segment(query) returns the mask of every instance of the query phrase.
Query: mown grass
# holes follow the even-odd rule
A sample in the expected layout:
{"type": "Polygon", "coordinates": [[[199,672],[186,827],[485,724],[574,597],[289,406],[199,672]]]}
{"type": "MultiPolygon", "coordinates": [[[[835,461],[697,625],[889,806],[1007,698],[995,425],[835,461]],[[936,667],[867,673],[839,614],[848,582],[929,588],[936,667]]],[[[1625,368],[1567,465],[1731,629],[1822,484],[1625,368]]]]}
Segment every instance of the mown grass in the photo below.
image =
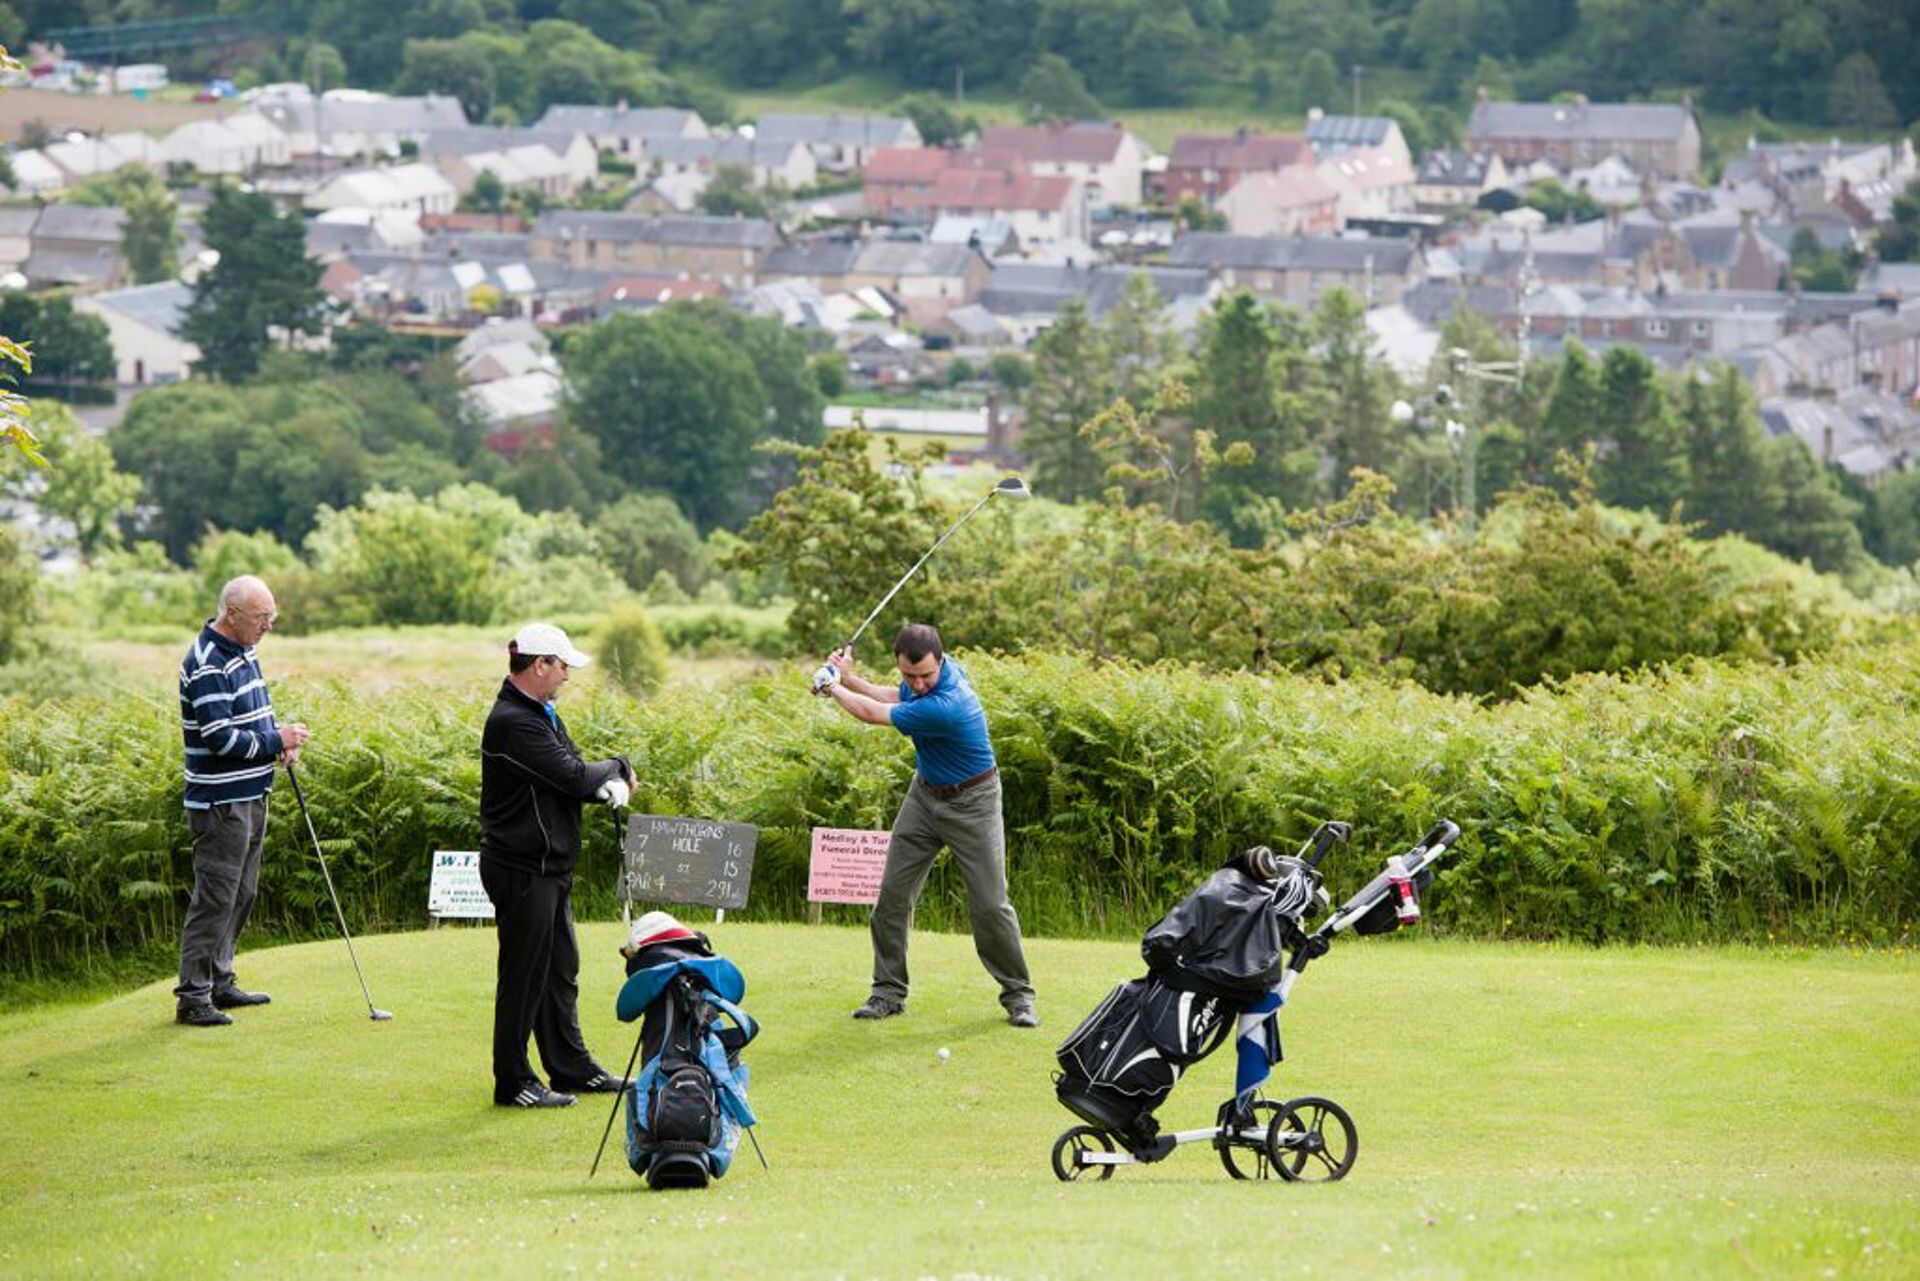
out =
{"type": "MultiPolygon", "coordinates": [[[[491,1108],[486,1071],[494,938],[485,928],[368,937],[358,949],[376,998],[396,1020],[371,1024],[337,941],[242,954],[242,978],[274,992],[276,1003],[219,1032],[175,1028],[165,983],[101,1003],[55,1005],[0,1017],[9,1156],[0,1170],[0,1272],[41,1276],[378,1275],[923,1276],[1411,1275],[1449,1277],[1912,1275],[1920,1258],[1920,1025],[1911,1016],[1920,962],[1898,953],[1604,950],[1409,940],[1344,944],[1309,974],[1285,1016],[1284,1093],[1324,1092],[1345,1104],[1360,1125],[1359,1164],[1340,1185],[1235,1184],[1204,1147],[1096,1184],[1058,1185],[1047,1152],[1070,1118],[1050,1096],[1051,1048],[1112,983],[1139,969],[1130,945],[1039,940],[1029,946],[1046,1025],[1035,1034],[1006,1027],[964,936],[919,935],[910,1014],[876,1026],[845,1018],[863,992],[869,949],[861,929],[726,924],[713,933],[744,968],[765,1034],[749,1052],[770,1172],[745,1152],[730,1178],[704,1193],[648,1194],[613,1151],[592,1183],[585,1178],[606,1109],[525,1115],[491,1108]]],[[[630,1030],[612,1019],[618,926],[583,925],[582,1011],[589,1042],[608,1065],[625,1064],[630,1030]]],[[[1204,1125],[1231,1077],[1224,1052],[1189,1074],[1162,1115],[1172,1125],[1204,1125]]]]}

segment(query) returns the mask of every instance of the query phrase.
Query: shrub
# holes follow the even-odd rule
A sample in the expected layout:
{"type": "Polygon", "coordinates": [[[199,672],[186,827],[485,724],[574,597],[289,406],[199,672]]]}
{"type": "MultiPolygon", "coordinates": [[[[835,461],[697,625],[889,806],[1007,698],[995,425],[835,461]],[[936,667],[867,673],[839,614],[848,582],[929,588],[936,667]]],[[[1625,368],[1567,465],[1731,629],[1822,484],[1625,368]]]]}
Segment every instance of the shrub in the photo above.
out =
{"type": "Polygon", "coordinates": [[[659,630],[646,610],[637,605],[624,605],[614,609],[592,635],[598,650],[597,657],[609,679],[631,696],[643,697],[657,690],[665,677],[668,661],[668,650],[659,630]]]}

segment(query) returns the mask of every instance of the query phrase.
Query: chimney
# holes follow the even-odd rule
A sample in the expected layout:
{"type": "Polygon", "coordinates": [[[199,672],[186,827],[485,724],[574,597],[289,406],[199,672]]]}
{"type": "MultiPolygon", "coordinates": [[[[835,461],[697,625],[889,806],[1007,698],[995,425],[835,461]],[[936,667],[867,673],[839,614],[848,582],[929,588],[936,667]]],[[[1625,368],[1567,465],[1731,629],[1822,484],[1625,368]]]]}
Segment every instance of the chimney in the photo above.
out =
{"type": "Polygon", "coordinates": [[[1486,86],[1477,86],[1475,94],[1475,98],[1476,104],[1487,104],[1490,100],[1490,96],[1486,86]]]}
{"type": "Polygon", "coordinates": [[[1573,96],[1573,104],[1578,114],[1584,115],[1589,105],[1589,101],[1584,92],[1576,92],[1573,96]]]}

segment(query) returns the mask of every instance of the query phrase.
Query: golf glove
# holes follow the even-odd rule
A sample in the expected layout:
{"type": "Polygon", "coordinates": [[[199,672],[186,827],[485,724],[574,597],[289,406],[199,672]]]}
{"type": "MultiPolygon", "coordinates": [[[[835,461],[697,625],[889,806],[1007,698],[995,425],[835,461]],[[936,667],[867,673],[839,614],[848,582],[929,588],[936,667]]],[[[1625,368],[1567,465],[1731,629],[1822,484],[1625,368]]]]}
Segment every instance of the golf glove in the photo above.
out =
{"type": "Polygon", "coordinates": [[[596,798],[615,808],[626,808],[630,798],[630,788],[624,780],[617,778],[612,778],[603,783],[596,793],[596,798]]]}
{"type": "Polygon", "coordinates": [[[829,688],[840,683],[840,671],[833,663],[825,663],[814,674],[812,681],[812,692],[817,695],[824,693],[829,688]]]}

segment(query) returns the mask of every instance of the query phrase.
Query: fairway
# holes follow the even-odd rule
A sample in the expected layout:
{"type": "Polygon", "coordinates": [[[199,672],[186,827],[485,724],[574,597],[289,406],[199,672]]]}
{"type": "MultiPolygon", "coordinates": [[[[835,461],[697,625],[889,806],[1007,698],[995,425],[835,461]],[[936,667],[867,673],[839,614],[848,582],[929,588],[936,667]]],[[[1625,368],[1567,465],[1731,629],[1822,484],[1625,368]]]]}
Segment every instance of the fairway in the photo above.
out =
{"type": "MultiPolygon", "coordinates": [[[[1359,1124],[1359,1162],[1345,1182],[1316,1186],[1232,1182],[1204,1145],[1098,1183],[1058,1184],[1047,1165],[1051,1142],[1073,1120],[1051,1097],[1052,1048],[1112,985],[1141,969],[1127,944],[1038,940],[1029,945],[1044,1027],[1032,1033],[1006,1027],[965,937],[916,935],[909,1015],[873,1025],[846,1018],[865,993],[867,934],[848,928],[725,924],[714,935],[749,977],[746,1005],[766,1029],[747,1054],[770,1172],[744,1146],[729,1177],[703,1193],[647,1193],[626,1168],[617,1136],[596,1180],[585,1178],[607,1111],[602,1096],[555,1114],[490,1107],[487,1056],[494,940],[490,929],[458,929],[364,938],[357,946],[375,1001],[397,1017],[372,1024],[338,941],[243,953],[239,976],[276,999],[217,1031],[176,1028],[165,983],[96,1004],[40,1007],[0,1018],[6,1157],[0,1172],[0,1274],[41,1276],[550,1275],[562,1272],[646,1277],[929,1276],[1911,1276],[1920,1271],[1920,961],[1908,954],[1571,949],[1408,940],[1344,943],[1306,975],[1281,1021],[1287,1054],[1273,1094],[1326,1093],[1359,1124]]],[[[584,925],[581,1011],[589,1044],[609,1068],[626,1064],[632,1030],[613,1019],[619,926],[584,925]]],[[[1161,1113],[1172,1127],[1207,1125],[1232,1076],[1230,1049],[1196,1068],[1161,1113]]]]}

